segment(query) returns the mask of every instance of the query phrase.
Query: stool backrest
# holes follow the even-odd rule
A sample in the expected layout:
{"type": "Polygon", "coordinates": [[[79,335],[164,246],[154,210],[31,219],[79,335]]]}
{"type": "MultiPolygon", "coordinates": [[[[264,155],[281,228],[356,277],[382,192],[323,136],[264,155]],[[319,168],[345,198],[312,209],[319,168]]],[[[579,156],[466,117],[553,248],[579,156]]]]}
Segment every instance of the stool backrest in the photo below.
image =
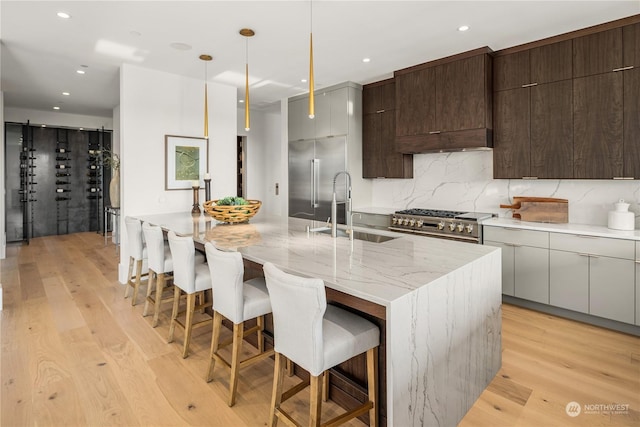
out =
{"type": "Polygon", "coordinates": [[[234,323],[240,323],[244,321],[244,302],[243,289],[244,267],[242,256],[239,252],[227,252],[219,250],[211,243],[207,241],[205,248],[212,284],[213,293],[215,297],[213,300],[213,309],[234,323]]]}
{"type": "Polygon", "coordinates": [[[284,355],[310,372],[322,372],[324,363],[323,356],[323,317],[326,310],[326,296],[323,280],[316,278],[303,278],[283,272],[270,263],[264,263],[265,278],[271,301],[274,327],[275,351],[284,355]]]}
{"type": "Polygon", "coordinates": [[[129,256],[133,258],[137,261],[143,259],[143,255],[144,243],[142,233],[141,221],[131,217],[126,216],[125,219],[125,224],[127,232],[127,244],[129,256]]]}
{"type": "Polygon", "coordinates": [[[146,222],[143,222],[142,227],[143,235],[146,243],[148,262],[148,267],[156,273],[166,273],[165,268],[165,251],[164,236],[161,227],[152,225],[146,222]]]}
{"type": "Polygon", "coordinates": [[[195,293],[195,248],[192,236],[178,236],[172,231],[168,231],[168,240],[173,260],[174,284],[187,293],[195,293]]]}

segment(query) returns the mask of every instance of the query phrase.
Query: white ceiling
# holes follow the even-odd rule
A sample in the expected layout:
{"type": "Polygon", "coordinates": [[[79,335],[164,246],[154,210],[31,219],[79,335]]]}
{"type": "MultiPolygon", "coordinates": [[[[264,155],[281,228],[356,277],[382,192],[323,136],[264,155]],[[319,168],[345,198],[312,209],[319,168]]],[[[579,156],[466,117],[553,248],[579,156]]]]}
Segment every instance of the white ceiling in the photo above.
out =
{"type": "MultiPolygon", "coordinates": [[[[111,116],[111,111],[119,102],[119,67],[123,62],[204,80],[204,63],[197,58],[204,52],[215,58],[208,66],[208,78],[212,81],[237,86],[239,100],[244,97],[245,39],[237,32],[242,28],[250,27],[257,33],[249,42],[249,56],[252,108],[262,108],[274,102],[306,91],[306,84],[300,81],[308,76],[310,17],[310,0],[270,1],[2,1],[0,5],[1,85],[6,106],[51,111],[55,105],[64,113],[111,116]],[[176,50],[169,45],[176,42],[191,45],[191,50],[176,50]],[[55,16],[60,10],[71,14],[73,18],[64,20],[55,16]],[[85,76],[75,73],[82,65],[86,66],[85,76]]],[[[640,13],[640,0],[601,1],[348,1],[313,0],[313,28],[316,89],[347,81],[365,84],[391,76],[394,70],[484,46],[497,50],[640,13]],[[456,30],[463,23],[472,28],[463,33],[456,30]],[[372,62],[362,63],[363,57],[370,57],[372,62]]]]}

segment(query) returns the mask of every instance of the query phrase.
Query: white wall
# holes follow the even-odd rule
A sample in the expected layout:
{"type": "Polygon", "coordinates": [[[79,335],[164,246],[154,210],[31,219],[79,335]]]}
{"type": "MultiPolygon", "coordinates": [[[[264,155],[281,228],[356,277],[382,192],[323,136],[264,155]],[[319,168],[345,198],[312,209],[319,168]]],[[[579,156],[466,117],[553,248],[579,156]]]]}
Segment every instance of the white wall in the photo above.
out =
{"type": "Polygon", "coordinates": [[[16,108],[6,108],[4,120],[8,122],[27,123],[28,120],[32,125],[40,125],[44,124],[48,126],[78,128],[82,127],[86,129],[100,129],[103,127],[109,131],[113,128],[113,117],[104,117],[70,114],[60,112],[35,110],[16,108]]]}
{"type": "Polygon", "coordinates": [[[374,194],[373,205],[398,209],[411,208],[426,208],[497,213],[504,217],[511,217],[511,211],[499,208],[499,204],[510,204],[512,196],[531,196],[564,198],[569,200],[569,222],[607,226],[607,212],[613,209],[613,203],[622,198],[631,204],[630,210],[636,213],[636,228],[640,228],[640,181],[588,180],[494,180],[492,151],[467,152],[420,154],[414,155],[414,178],[408,180],[392,179],[373,181],[374,194]]]}
{"type": "Polygon", "coordinates": [[[269,108],[255,111],[251,110],[251,131],[245,131],[244,114],[244,108],[238,108],[237,115],[237,133],[241,136],[246,136],[246,162],[245,173],[247,198],[255,199],[263,201],[261,212],[271,215],[280,215],[282,211],[281,204],[283,199],[287,199],[287,194],[282,192],[282,184],[286,176],[283,169],[280,153],[281,134],[280,109],[280,103],[276,103],[269,108]],[[280,189],[278,195],[275,194],[275,187],[277,183],[280,189]]]}
{"type": "MultiPolygon", "coordinates": [[[[126,215],[162,213],[191,210],[192,190],[165,190],[165,135],[174,135],[199,137],[203,135],[203,81],[126,64],[121,67],[120,82],[120,122],[121,186],[121,225],[126,215]]],[[[209,169],[212,179],[212,199],[236,193],[236,119],[237,109],[236,88],[209,82],[209,169]]],[[[123,227],[120,273],[121,282],[125,281],[127,263],[126,234],[123,227]]],[[[201,190],[201,202],[205,191],[201,190]]]]}

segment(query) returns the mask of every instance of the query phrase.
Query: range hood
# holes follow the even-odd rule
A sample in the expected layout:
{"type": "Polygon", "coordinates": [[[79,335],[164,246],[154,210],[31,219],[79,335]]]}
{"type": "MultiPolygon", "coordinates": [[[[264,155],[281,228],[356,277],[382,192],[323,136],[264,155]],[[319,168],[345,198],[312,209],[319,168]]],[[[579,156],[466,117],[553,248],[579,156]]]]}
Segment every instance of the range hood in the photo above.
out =
{"type": "Polygon", "coordinates": [[[413,154],[422,153],[445,152],[475,151],[480,150],[491,150],[493,147],[492,129],[482,128],[477,129],[435,133],[410,136],[397,136],[395,140],[395,149],[402,153],[413,154]]]}

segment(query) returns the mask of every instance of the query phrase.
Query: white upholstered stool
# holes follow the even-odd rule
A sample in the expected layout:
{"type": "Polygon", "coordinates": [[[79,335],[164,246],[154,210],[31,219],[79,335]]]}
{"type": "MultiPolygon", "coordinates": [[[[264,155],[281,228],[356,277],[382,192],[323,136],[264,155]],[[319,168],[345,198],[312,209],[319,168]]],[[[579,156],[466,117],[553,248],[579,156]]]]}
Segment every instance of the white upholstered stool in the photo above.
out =
{"type": "Polygon", "coordinates": [[[173,285],[168,288],[171,291],[169,295],[163,295],[167,279],[172,279],[173,275],[173,261],[169,246],[165,242],[163,233],[161,227],[144,222],[142,227],[147,249],[149,273],[148,285],[145,304],[143,312],[143,316],[147,316],[150,304],[154,304],[154,311],[152,323],[152,327],[157,327],[161,304],[173,300],[173,285]]]}
{"type": "Polygon", "coordinates": [[[173,261],[174,279],[174,293],[173,306],[169,331],[168,342],[173,342],[175,327],[177,325],[183,328],[185,332],[183,347],[183,359],[188,356],[191,335],[193,327],[203,325],[211,321],[210,319],[194,323],[193,318],[195,310],[201,310],[212,305],[204,301],[204,291],[212,288],[209,270],[207,264],[196,262],[194,242],[192,236],[178,236],[172,231],[168,231],[168,239],[173,261]],[[179,300],[181,291],[187,295],[186,317],[183,324],[178,317],[179,300]],[[195,303],[196,294],[200,294],[201,299],[197,307],[195,303]]]}
{"type": "Polygon", "coordinates": [[[133,288],[133,292],[131,304],[136,306],[138,293],[143,277],[148,277],[148,269],[147,250],[143,239],[141,221],[130,217],[125,217],[125,224],[127,232],[127,245],[129,256],[128,278],[124,297],[127,298],[129,293],[129,287],[133,288]]]}
{"type": "Polygon", "coordinates": [[[235,403],[238,381],[238,375],[239,369],[263,359],[273,354],[273,350],[265,351],[263,334],[264,326],[264,315],[271,313],[271,305],[264,278],[260,277],[243,282],[244,266],[241,254],[237,252],[223,252],[214,247],[212,243],[208,242],[204,245],[210,272],[214,296],[213,305],[214,312],[212,341],[207,381],[212,380],[216,360],[230,368],[229,398],[228,405],[232,407],[235,403]],[[220,334],[223,316],[233,323],[232,352],[230,363],[218,354],[218,349],[230,342],[220,343],[220,334]],[[257,333],[257,340],[259,353],[244,360],[240,361],[243,338],[254,332],[257,333]],[[250,329],[244,330],[244,322],[256,318],[258,324],[250,329]]]}
{"type": "Polygon", "coordinates": [[[366,351],[367,367],[368,401],[344,414],[327,421],[323,424],[339,425],[368,411],[371,426],[377,425],[377,351],[379,344],[379,330],[377,326],[365,319],[348,311],[327,304],[324,283],[321,279],[299,277],[283,272],[270,263],[264,263],[264,270],[267,286],[271,300],[273,316],[275,349],[276,353],[272,399],[269,422],[269,426],[276,426],[279,418],[289,425],[293,425],[291,416],[281,408],[281,403],[302,389],[309,383],[303,383],[287,391],[282,392],[285,367],[285,357],[309,372],[311,389],[309,426],[320,426],[322,389],[319,378],[329,369],[366,351]]]}

